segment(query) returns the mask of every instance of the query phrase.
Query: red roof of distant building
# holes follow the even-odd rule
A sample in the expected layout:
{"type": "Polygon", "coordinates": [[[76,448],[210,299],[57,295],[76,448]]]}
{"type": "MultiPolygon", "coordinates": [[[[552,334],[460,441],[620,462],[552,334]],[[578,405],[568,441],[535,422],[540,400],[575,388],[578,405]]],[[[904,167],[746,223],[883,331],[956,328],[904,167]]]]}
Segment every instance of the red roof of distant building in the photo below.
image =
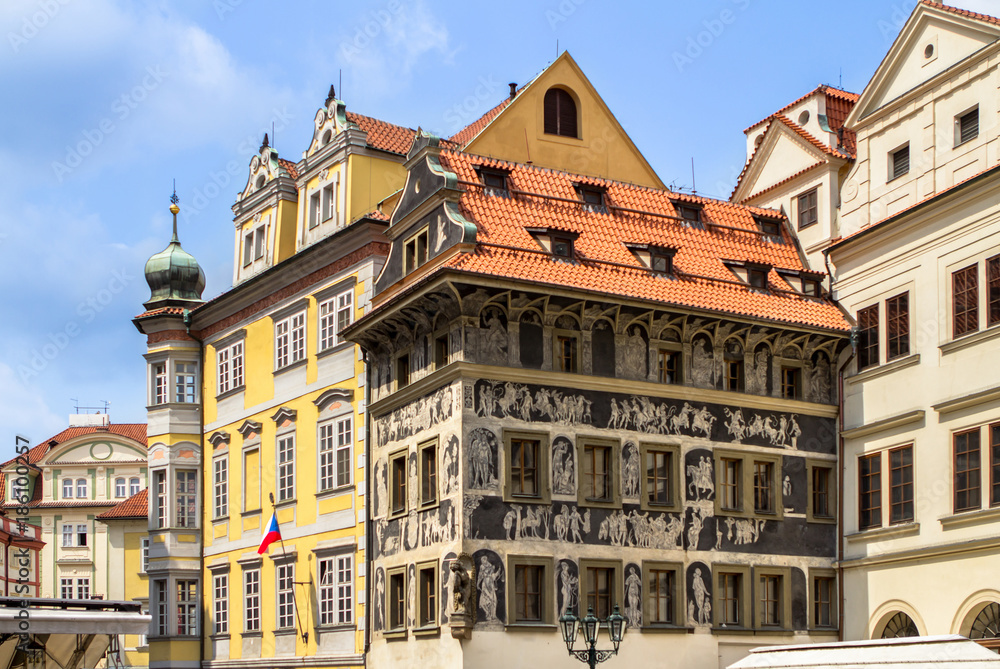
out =
{"type": "Polygon", "coordinates": [[[958,15],[996,25],[1000,25],[1000,18],[970,11],[928,0],[921,0],[921,4],[931,7],[947,11],[958,15]]]}
{"type": "Polygon", "coordinates": [[[474,138],[502,111],[511,103],[512,99],[508,97],[483,115],[450,137],[449,141],[453,142],[459,147],[463,146],[474,138]]]}
{"type": "Polygon", "coordinates": [[[353,112],[347,111],[346,116],[347,120],[354,123],[367,134],[367,144],[374,148],[394,153],[405,155],[409,150],[416,132],[412,129],[403,127],[353,112]]]}
{"type": "Polygon", "coordinates": [[[111,509],[97,516],[97,520],[108,520],[140,518],[145,519],[148,515],[148,489],[143,489],[142,491],[117,504],[111,509]]]}
{"type": "Polygon", "coordinates": [[[285,159],[279,158],[278,161],[279,165],[283,167],[289,174],[291,178],[296,179],[299,174],[295,163],[291,161],[285,159]]]}
{"type": "Polygon", "coordinates": [[[774,219],[784,218],[779,212],[695,196],[494,160],[455,151],[441,151],[442,166],[456,173],[460,180],[478,183],[475,167],[483,165],[509,169],[510,198],[487,194],[480,188],[470,185],[459,201],[462,214],[477,225],[477,245],[473,252],[460,252],[444,264],[453,270],[486,276],[510,278],[727,313],[770,321],[778,321],[840,331],[850,328],[840,310],[830,301],[793,294],[775,269],[769,275],[769,290],[756,290],[740,282],[723,261],[754,262],[794,271],[805,270],[789,231],[783,229],[780,242],[761,236],[754,214],[774,219]],[[626,245],[630,242],[676,248],[674,278],[656,275],[639,262],[626,245]],[[543,228],[575,232],[574,263],[552,258],[534,239],[527,228],[543,228]],[[581,182],[606,188],[607,212],[584,209],[574,187],[581,182]],[[700,205],[706,228],[690,227],[678,219],[675,201],[700,205]]]}

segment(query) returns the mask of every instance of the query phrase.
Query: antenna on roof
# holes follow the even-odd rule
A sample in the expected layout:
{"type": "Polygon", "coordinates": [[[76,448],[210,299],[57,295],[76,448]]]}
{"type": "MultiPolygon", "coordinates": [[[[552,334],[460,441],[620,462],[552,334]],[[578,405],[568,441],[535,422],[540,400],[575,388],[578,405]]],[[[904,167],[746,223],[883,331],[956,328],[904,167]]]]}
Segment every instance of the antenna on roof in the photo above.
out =
{"type": "Polygon", "coordinates": [[[842,76],[843,72],[842,68],[840,68],[840,72],[838,88],[842,90],[843,90],[842,81],[842,76]]]}
{"type": "Polygon", "coordinates": [[[697,193],[695,177],[695,167],[693,155],[691,159],[692,183],[692,193],[695,194],[697,193]]]}

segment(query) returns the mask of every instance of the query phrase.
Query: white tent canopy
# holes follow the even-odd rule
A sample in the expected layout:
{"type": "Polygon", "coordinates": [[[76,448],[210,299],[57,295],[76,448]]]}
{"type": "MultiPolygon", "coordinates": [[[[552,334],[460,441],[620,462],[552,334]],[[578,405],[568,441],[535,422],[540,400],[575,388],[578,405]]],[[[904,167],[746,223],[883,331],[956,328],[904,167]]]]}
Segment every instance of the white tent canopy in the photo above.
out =
{"type": "Polygon", "coordinates": [[[1000,656],[967,638],[956,635],[944,635],[819,644],[761,647],[753,649],[747,657],[729,666],[728,669],[860,669],[871,665],[882,669],[1000,669],[1000,656]]]}

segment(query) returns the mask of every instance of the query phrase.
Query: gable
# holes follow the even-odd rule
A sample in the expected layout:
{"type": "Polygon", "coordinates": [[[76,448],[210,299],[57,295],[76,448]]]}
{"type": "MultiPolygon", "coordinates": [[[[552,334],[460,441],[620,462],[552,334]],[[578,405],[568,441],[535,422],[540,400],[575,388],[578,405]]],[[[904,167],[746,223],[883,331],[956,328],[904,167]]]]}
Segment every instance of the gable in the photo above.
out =
{"type": "Polygon", "coordinates": [[[82,441],[76,441],[68,444],[60,445],[44,459],[46,464],[97,463],[104,461],[115,461],[130,460],[146,462],[146,452],[136,445],[128,444],[112,439],[96,437],[82,441]]]}
{"type": "Polygon", "coordinates": [[[533,165],[660,188],[664,185],[572,58],[565,52],[527,86],[487,124],[465,147],[465,151],[517,163],[533,165]],[[544,133],[544,101],[546,92],[555,87],[568,91],[577,105],[577,138],[544,133]]]}
{"type": "Polygon", "coordinates": [[[1000,26],[994,25],[921,3],[917,7],[869,83],[848,120],[848,125],[854,125],[883,107],[971,56],[1000,37],[1000,26]]]}

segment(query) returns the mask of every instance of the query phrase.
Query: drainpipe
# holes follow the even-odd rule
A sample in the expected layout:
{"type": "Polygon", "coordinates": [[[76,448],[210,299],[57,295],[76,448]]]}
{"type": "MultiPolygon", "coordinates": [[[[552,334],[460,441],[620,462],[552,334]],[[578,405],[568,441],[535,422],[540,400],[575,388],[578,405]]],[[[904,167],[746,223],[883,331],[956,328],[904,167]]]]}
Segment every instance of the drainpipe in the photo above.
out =
{"type": "Polygon", "coordinates": [[[373,558],[372,548],[373,544],[372,521],[371,473],[372,469],[370,457],[374,450],[371,443],[372,433],[370,426],[370,419],[369,406],[371,394],[371,371],[366,350],[362,349],[363,361],[365,365],[365,427],[366,431],[365,440],[365,502],[366,506],[365,521],[365,548],[366,580],[365,633],[364,656],[363,662],[366,667],[371,644],[372,634],[371,628],[374,586],[373,558]]]}
{"type": "Polygon", "coordinates": [[[844,428],[844,371],[855,357],[858,337],[857,328],[852,328],[850,340],[851,344],[851,354],[838,369],[838,520],[837,524],[838,542],[837,556],[838,560],[838,641],[844,641],[844,609],[845,597],[843,561],[844,557],[844,530],[843,526],[844,510],[844,495],[845,471],[846,467],[844,439],[842,435],[844,428]]]}

